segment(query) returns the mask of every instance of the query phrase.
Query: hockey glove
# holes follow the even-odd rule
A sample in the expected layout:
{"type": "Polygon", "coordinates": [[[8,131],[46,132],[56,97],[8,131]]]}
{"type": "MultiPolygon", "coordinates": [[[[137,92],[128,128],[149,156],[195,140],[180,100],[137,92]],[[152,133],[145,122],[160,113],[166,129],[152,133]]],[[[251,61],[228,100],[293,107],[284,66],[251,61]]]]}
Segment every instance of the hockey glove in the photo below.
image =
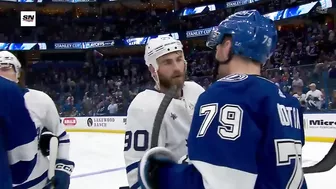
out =
{"type": "Polygon", "coordinates": [[[138,170],[138,177],[140,185],[142,189],[158,189],[159,187],[159,178],[160,180],[159,169],[160,167],[167,166],[176,163],[177,161],[171,151],[163,147],[155,147],[146,152],[142,159],[141,159],[138,170]]]}
{"type": "Polygon", "coordinates": [[[56,159],[55,175],[53,179],[53,183],[52,183],[55,189],[68,189],[70,184],[70,176],[75,166],[74,162],[67,160],[62,159],[58,159],[57,161],[56,159]]]}
{"type": "Polygon", "coordinates": [[[55,136],[54,134],[47,129],[45,128],[43,128],[41,132],[40,138],[39,141],[39,148],[43,156],[49,156],[50,148],[49,150],[50,139],[55,136]]]}

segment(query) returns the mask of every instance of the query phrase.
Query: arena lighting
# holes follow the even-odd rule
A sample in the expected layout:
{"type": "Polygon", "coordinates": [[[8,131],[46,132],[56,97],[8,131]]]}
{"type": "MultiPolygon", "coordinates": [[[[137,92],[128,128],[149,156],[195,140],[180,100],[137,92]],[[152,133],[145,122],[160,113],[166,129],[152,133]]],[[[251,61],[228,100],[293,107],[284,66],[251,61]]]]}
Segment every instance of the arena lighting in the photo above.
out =
{"type": "MultiPolygon", "coordinates": [[[[176,33],[178,32],[158,35],[149,36],[145,37],[129,38],[117,40],[100,41],[84,42],[60,43],[0,43],[0,50],[13,50],[11,51],[20,50],[37,50],[68,49],[88,49],[103,48],[117,46],[126,46],[145,45],[150,38],[155,38],[159,36],[169,35],[176,39],[180,39],[184,40],[189,38],[200,37],[208,35],[212,29],[212,27],[208,27],[210,28],[206,28],[176,33]]],[[[288,8],[284,10],[272,12],[264,15],[268,17],[273,20],[280,20],[290,18],[301,15],[309,13],[311,10],[318,2],[318,1],[294,7],[288,8]]],[[[321,7],[329,8],[333,4],[328,0],[320,0],[321,7]]]]}
{"type": "Polygon", "coordinates": [[[239,6],[250,4],[261,1],[259,0],[235,0],[237,1],[232,1],[226,2],[226,8],[238,7],[239,6]]]}
{"type": "MultiPolygon", "coordinates": [[[[179,11],[179,16],[189,16],[191,15],[205,13],[209,11],[215,11],[221,9],[237,7],[249,4],[255,3],[261,1],[259,0],[236,0],[232,1],[226,2],[226,4],[222,3],[210,4],[202,6],[195,7],[191,7],[185,8],[179,11]]],[[[321,8],[324,9],[332,7],[332,0],[322,0],[318,1],[321,3],[321,8]]]]}
{"type": "Polygon", "coordinates": [[[261,1],[259,0],[233,0],[235,1],[230,1],[225,3],[221,3],[211,4],[201,6],[184,8],[179,15],[182,16],[187,16],[196,14],[205,13],[209,11],[215,11],[221,9],[237,7],[245,5],[250,4],[261,1]]]}
{"type": "Polygon", "coordinates": [[[286,19],[302,15],[309,13],[311,10],[318,2],[316,1],[317,2],[313,2],[306,4],[298,6],[285,9],[284,10],[276,11],[266,14],[263,16],[270,18],[270,19],[275,21],[276,20],[286,19]]]}

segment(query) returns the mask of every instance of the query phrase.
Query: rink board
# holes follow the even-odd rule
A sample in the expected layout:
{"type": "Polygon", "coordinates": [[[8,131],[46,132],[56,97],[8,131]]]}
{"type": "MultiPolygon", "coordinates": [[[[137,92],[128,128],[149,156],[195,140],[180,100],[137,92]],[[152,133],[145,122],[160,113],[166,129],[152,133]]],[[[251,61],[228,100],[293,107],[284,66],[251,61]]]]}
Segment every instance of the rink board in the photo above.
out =
{"type": "MultiPolygon", "coordinates": [[[[67,132],[87,132],[110,133],[121,134],[125,133],[125,127],[127,120],[125,116],[108,116],[102,117],[65,117],[61,118],[61,122],[66,128],[67,132]]],[[[336,137],[336,113],[315,113],[313,114],[304,114],[304,127],[305,131],[306,141],[315,142],[333,142],[336,137]]]]}

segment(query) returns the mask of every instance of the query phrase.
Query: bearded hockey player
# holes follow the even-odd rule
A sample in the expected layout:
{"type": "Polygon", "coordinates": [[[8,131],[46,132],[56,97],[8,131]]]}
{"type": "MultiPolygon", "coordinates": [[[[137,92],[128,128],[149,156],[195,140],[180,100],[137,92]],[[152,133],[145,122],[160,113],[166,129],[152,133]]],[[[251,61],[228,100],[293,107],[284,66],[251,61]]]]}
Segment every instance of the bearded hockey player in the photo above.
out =
{"type": "Polygon", "coordinates": [[[145,61],[156,84],[154,90],[146,90],[138,94],[132,102],[128,109],[125,141],[124,154],[129,185],[132,188],[140,188],[137,177],[137,169],[139,162],[143,155],[150,147],[153,124],[157,111],[166,91],[173,85],[177,86],[178,90],[176,99],[172,100],[165,113],[162,124],[159,137],[159,146],[166,147],[171,150],[176,158],[180,158],[187,154],[186,140],[188,135],[195,104],[199,96],[204,90],[200,85],[190,81],[185,81],[187,63],[183,51],[183,47],[180,41],[168,36],[151,39],[145,47],[145,61]]]}
{"type": "Polygon", "coordinates": [[[26,108],[22,92],[17,85],[0,76],[0,189],[12,189],[12,184],[19,184],[24,182],[32,172],[36,164],[37,159],[38,145],[37,136],[35,126],[26,108]]]}
{"type": "Polygon", "coordinates": [[[216,49],[216,58],[219,63],[218,73],[222,78],[218,80],[205,92],[200,96],[196,105],[188,141],[188,153],[191,164],[175,164],[176,160],[169,149],[161,147],[154,148],[146,152],[139,165],[139,179],[143,188],[178,189],[176,188],[209,189],[307,189],[302,169],[301,154],[304,143],[303,117],[298,100],[291,96],[284,95],[275,84],[261,77],[261,67],[271,55],[275,48],[277,39],[277,32],[273,21],[264,17],[256,10],[249,10],[235,13],[220,23],[211,33],[207,42],[207,46],[216,49]]]}
{"type": "MultiPolygon", "coordinates": [[[[54,103],[50,97],[43,92],[31,89],[25,89],[22,90],[27,108],[34,123],[39,137],[39,152],[37,156],[37,163],[32,173],[26,182],[18,185],[13,185],[14,189],[24,188],[39,189],[43,188],[47,183],[47,173],[49,166],[49,161],[47,157],[49,154],[49,140],[54,135],[58,137],[59,143],[56,165],[54,183],[55,189],[68,189],[70,182],[70,175],[74,167],[74,163],[69,160],[69,148],[70,142],[69,137],[64,128],[60,123],[60,118],[54,103]]],[[[0,76],[17,83],[19,79],[21,65],[17,58],[11,53],[7,51],[1,51],[0,53],[1,67],[0,76]]]]}

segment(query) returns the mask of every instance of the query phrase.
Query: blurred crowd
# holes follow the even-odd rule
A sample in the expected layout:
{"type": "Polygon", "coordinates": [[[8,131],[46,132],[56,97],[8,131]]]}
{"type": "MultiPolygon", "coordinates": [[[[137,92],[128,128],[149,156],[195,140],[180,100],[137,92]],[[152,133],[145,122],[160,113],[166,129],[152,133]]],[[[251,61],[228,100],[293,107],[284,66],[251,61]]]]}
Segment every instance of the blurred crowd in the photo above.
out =
{"type": "Polygon", "coordinates": [[[20,20],[16,19],[18,14],[17,10],[12,10],[4,12],[0,12],[0,21],[4,23],[8,23],[5,28],[0,28],[0,41],[13,42],[64,42],[93,41],[119,39],[123,39],[131,37],[142,37],[150,35],[155,35],[165,33],[191,30],[195,29],[212,27],[225,18],[225,11],[210,12],[206,15],[197,18],[189,17],[178,17],[172,12],[163,11],[157,10],[139,11],[127,9],[121,12],[110,9],[102,9],[101,14],[93,13],[77,13],[74,9],[58,15],[56,14],[51,15],[47,14],[37,13],[37,27],[33,28],[26,28],[20,27],[20,20]]]}
{"type": "MultiPolygon", "coordinates": [[[[82,61],[80,62],[60,62],[46,61],[42,63],[33,64],[28,71],[27,84],[29,87],[45,91],[54,99],[62,116],[122,115],[126,114],[128,106],[133,98],[140,92],[148,88],[152,88],[154,84],[142,57],[122,57],[105,57],[101,60],[94,63],[82,61]]],[[[279,31],[279,39],[276,50],[263,69],[263,76],[275,82],[283,92],[290,94],[298,98],[304,108],[308,111],[329,111],[336,108],[336,44],[335,31],[325,25],[317,24],[313,24],[308,26],[294,27],[279,31]]],[[[214,53],[200,47],[194,47],[186,56],[188,64],[188,79],[196,81],[206,89],[211,84],[214,59],[214,53]]]]}
{"type": "Polygon", "coordinates": [[[20,27],[20,19],[17,19],[19,13],[17,9],[9,9],[5,11],[0,11],[0,22],[6,23],[6,27],[0,28],[0,41],[13,42],[67,42],[90,41],[108,40],[117,39],[124,39],[128,37],[141,37],[166,33],[185,31],[215,26],[226,17],[236,11],[247,9],[257,9],[263,13],[268,13],[276,10],[285,9],[287,4],[293,6],[296,4],[289,0],[282,1],[272,1],[262,5],[253,3],[228,9],[219,9],[215,11],[204,10],[202,15],[186,16],[179,16],[180,12],[176,11],[169,11],[162,9],[156,9],[150,5],[147,10],[140,10],[128,9],[127,6],[118,9],[110,7],[102,7],[91,6],[87,8],[92,11],[74,7],[64,13],[53,13],[51,14],[46,11],[37,12],[36,27],[32,28],[28,28],[20,27]]]}
{"type": "Polygon", "coordinates": [[[335,30],[325,25],[315,24],[303,27],[296,27],[286,31],[279,31],[280,36],[276,51],[270,59],[264,70],[263,75],[277,84],[282,91],[290,94],[298,98],[304,108],[310,111],[318,111],[330,109],[336,109],[336,45],[335,30]]]}
{"type": "MultiPolygon", "coordinates": [[[[52,60],[35,63],[28,70],[26,83],[28,87],[44,91],[52,97],[56,104],[61,116],[125,115],[128,107],[133,98],[140,92],[148,88],[152,88],[154,84],[143,59],[143,55],[131,56],[105,57],[98,61],[52,60]]],[[[141,36],[211,27],[217,24],[231,12],[221,10],[194,17],[178,17],[172,12],[153,10],[144,11],[126,10],[118,13],[110,9],[104,9],[98,14],[89,13],[79,14],[74,10],[58,15],[38,14],[37,28],[25,28],[19,27],[19,19],[15,19],[18,12],[14,11],[0,12],[0,20],[7,26],[0,28],[0,41],[13,42],[39,42],[43,41],[64,42],[107,40],[141,36]]],[[[279,38],[276,50],[263,69],[262,75],[268,79],[272,80],[282,91],[298,98],[304,108],[308,111],[330,111],[336,108],[336,39],[334,26],[313,22],[308,25],[292,26],[283,28],[279,27],[279,38]]],[[[183,42],[185,46],[185,54],[188,65],[187,74],[189,79],[197,82],[206,89],[211,84],[214,62],[214,53],[205,48],[195,45],[190,42],[183,42]]]]}

